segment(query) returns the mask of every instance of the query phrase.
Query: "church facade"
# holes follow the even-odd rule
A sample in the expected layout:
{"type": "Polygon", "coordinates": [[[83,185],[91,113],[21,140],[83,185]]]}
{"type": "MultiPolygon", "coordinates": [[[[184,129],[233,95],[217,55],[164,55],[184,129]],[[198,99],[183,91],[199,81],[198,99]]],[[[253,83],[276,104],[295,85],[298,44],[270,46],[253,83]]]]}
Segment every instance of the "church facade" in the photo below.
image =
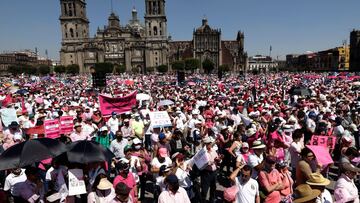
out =
{"type": "Polygon", "coordinates": [[[236,40],[230,41],[225,41],[221,39],[221,31],[216,29],[212,29],[208,24],[206,19],[203,19],[203,25],[194,31],[192,41],[171,41],[167,34],[167,19],[165,7],[165,0],[145,0],[145,14],[143,24],[138,18],[137,12],[135,8],[132,11],[132,17],[129,23],[123,24],[115,13],[112,12],[108,18],[108,24],[102,28],[98,28],[94,37],[90,37],[89,22],[86,11],[86,0],[60,0],[61,8],[60,22],[62,33],[62,38],[60,54],[60,63],[65,66],[73,64],[77,64],[80,68],[80,72],[88,72],[96,63],[107,62],[126,67],[127,71],[134,71],[145,73],[147,67],[156,67],[160,65],[168,65],[171,69],[171,62],[187,58],[196,58],[202,61],[209,59],[214,63],[216,69],[220,65],[227,64],[235,71],[241,71],[245,69],[247,56],[244,50],[244,34],[239,32],[236,40]]]}

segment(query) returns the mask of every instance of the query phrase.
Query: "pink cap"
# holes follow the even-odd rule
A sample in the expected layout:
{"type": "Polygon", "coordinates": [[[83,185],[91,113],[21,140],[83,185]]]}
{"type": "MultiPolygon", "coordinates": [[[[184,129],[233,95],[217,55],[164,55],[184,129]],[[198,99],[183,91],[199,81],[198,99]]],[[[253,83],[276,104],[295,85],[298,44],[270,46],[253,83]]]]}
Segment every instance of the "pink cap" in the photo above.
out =
{"type": "Polygon", "coordinates": [[[159,148],[158,152],[159,156],[164,158],[168,156],[168,153],[166,148],[159,148]]]}

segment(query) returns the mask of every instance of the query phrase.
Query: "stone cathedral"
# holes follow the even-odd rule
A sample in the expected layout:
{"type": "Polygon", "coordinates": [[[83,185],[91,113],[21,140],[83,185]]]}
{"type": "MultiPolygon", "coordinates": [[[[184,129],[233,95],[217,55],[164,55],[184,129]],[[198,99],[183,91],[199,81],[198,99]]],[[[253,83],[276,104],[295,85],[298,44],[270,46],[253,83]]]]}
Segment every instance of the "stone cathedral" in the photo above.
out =
{"type": "Polygon", "coordinates": [[[246,53],[244,53],[244,37],[243,33],[238,33],[237,40],[229,41],[221,41],[221,31],[210,28],[205,20],[200,28],[194,31],[194,39],[191,41],[171,41],[167,34],[167,20],[165,6],[165,0],[145,0],[145,11],[144,22],[139,21],[135,7],[132,11],[132,18],[127,24],[121,23],[119,18],[113,11],[108,18],[108,24],[101,28],[99,27],[94,37],[90,37],[89,22],[86,11],[86,0],[60,0],[61,6],[61,10],[60,21],[62,33],[62,40],[60,54],[60,61],[62,65],[78,64],[80,68],[80,72],[89,72],[95,63],[108,62],[119,65],[125,66],[127,71],[137,70],[138,72],[145,73],[147,67],[156,67],[160,65],[167,65],[170,67],[171,62],[187,58],[197,58],[202,61],[207,58],[213,61],[217,69],[219,65],[225,64],[229,65],[234,71],[241,71],[245,69],[246,61],[246,53]]]}

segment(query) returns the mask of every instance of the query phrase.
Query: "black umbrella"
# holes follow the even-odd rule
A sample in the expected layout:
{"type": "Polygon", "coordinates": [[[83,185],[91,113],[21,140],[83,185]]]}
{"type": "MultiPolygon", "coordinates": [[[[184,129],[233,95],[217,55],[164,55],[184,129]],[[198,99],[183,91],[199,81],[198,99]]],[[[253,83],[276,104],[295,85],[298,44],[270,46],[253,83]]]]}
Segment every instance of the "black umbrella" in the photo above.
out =
{"type": "Polygon", "coordinates": [[[114,154],[109,150],[98,143],[94,141],[91,141],[83,140],[81,141],[77,141],[72,143],[68,145],[68,152],[67,150],[68,161],[72,163],[89,164],[87,163],[101,162],[111,160],[112,157],[114,157],[114,154]]]}
{"type": "Polygon", "coordinates": [[[306,88],[302,87],[292,87],[289,92],[292,95],[297,95],[306,96],[310,96],[311,94],[310,90],[306,88]]]}
{"type": "Polygon", "coordinates": [[[44,138],[40,138],[36,139],[32,139],[15,145],[9,148],[3,152],[0,156],[0,170],[12,169],[13,168],[24,167],[43,160],[46,159],[55,157],[65,152],[66,150],[66,145],[54,139],[44,138]]]}

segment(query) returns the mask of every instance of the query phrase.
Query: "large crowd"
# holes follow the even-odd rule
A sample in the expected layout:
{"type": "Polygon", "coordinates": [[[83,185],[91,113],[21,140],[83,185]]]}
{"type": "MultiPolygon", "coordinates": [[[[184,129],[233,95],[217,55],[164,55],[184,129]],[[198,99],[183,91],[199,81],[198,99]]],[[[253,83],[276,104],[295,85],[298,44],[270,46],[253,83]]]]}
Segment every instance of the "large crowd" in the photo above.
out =
{"type": "Polygon", "coordinates": [[[100,203],[133,203],[140,202],[181,203],[193,202],[280,203],[300,202],[321,203],[359,203],[358,181],[360,108],[359,85],[357,78],[350,75],[332,76],[325,74],[301,73],[278,73],[274,74],[238,76],[228,75],[221,80],[212,75],[188,75],[186,83],[178,84],[176,75],[132,75],[108,76],[106,88],[92,88],[90,75],[33,77],[21,75],[15,78],[0,78],[1,125],[0,153],[29,140],[38,139],[47,135],[34,133],[30,130],[43,125],[46,120],[56,120],[63,116],[73,116],[73,133],[62,134],[57,140],[66,144],[87,140],[98,144],[112,152],[110,160],[83,164],[74,164],[61,157],[54,157],[49,161],[36,162],[22,168],[14,168],[0,172],[0,202],[77,202],[100,203]],[[114,112],[109,115],[102,115],[98,96],[123,97],[134,92],[150,97],[139,99],[129,112],[120,113],[114,112]],[[68,171],[75,168],[83,170],[86,193],[74,196],[69,193],[68,171]],[[173,125],[164,127],[153,126],[149,114],[156,111],[166,111],[173,125]],[[315,149],[314,136],[325,136],[333,139],[334,145],[323,146],[322,154],[315,149]],[[201,150],[205,153],[206,164],[199,167],[197,156],[201,150]],[[11,110],[16,111],[17,118],[10,120],[4,115],[11,110]],[[337,167],[336,179],[330,180],[329,169],[337,167]],[[331,158],[330,162],[323,162],[325,156],[331,158]]]}

